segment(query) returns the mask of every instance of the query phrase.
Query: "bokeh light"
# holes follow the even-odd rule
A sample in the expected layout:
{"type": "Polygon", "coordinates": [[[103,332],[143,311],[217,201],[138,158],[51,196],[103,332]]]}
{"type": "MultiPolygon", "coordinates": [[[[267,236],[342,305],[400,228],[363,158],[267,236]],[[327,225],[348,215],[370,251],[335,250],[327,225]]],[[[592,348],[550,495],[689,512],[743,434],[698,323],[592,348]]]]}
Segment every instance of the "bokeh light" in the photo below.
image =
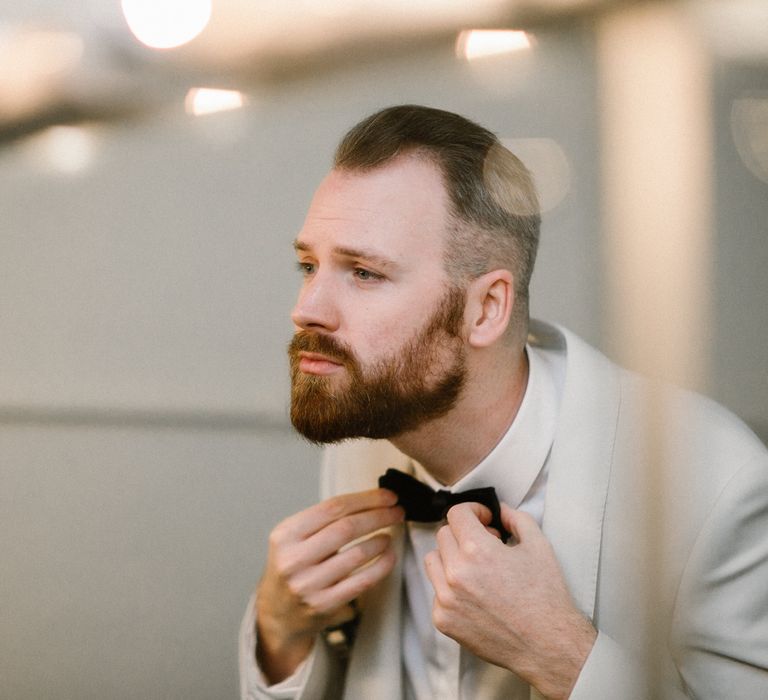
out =
{"type": "Polygon", "coordinates": [[[748,169],[757,177],[768,184],[768,95],[751,95],[739,98],[734,101],[731,112],[731,127],[736,148],[742,160],[748,169]]]}
{"type": "Polygon", "coordinates": [[[187,113],[197,116],[238,109],[245,105],[245,97],[241,92],[234,90],[207,88],[194,88],[189,90],[185,99],[185,109],[187,113]]]}
{"type": "Polygon", "coordinates": [[[86,126],[74,126],[60,125],[47,128],[31,137],[25,142],[25,150],[28,158],[40,168],[46,171],[72,175],[80,173],[86,170],[92,165],[96,155],[97,139],[93,128],[86,126]]]}
{"type": "Polygon", "coordinates": [[[518,30],[475,30],[463,30],[457,38],[456,47],[457,55],[470,61],[482,58],[512,53],[531,48],[531,39],[526,32],[518,30]]]}
{"type": "Polygon", "coordinates": [[[208,24],[212,11],[212,0],[121,0],[122,10],[129,27],[138,40],[151,48],[162,49],[174,48],[187,43],[200,34],[208,24]]]}

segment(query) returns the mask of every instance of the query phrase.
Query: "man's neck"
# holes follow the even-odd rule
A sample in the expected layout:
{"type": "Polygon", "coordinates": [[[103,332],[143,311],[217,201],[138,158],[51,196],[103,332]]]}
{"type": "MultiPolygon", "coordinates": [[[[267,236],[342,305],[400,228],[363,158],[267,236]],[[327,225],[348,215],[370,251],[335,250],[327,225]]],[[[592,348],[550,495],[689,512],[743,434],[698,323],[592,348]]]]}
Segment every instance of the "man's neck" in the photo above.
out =
{"type": "Polygon", "coordinates": [[[507,358],[496,363],[480,362],[478,368],[469,372],[464,390],[456,406],[446,415],[390,440],[399,450],[419,463],[436,479],[443,484],[452,485],[476,467],[495,447],[507,431],[516,417],[526,391],[529,369],[526,352],[521,352],[512,359],[507,358]]]}

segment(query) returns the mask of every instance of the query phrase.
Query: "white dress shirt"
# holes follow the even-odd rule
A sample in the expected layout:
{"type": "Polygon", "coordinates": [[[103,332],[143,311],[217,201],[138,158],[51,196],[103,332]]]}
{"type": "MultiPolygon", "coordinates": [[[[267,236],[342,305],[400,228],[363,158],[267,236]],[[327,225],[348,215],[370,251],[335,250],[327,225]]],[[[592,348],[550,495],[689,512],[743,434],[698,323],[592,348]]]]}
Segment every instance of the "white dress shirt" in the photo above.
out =
{"type": "MultiPolygon", "coordinates": [[[[443,523],[420,523],[408,522],[403,562],[403,584],[402,657],[405,700],[519,700],[529,698],[529,687],[509,671],[485,662],[460,647],[458,643],[436,630],[431,621],[433,590],[424,566],[424,555],[436,548],[436,532],[443,523]]],[[[447,490],[458,491],[494,485],[500,501],[528,513],[541,525],[547,479],[547,460],[554,436],[565,373],[565,351],[543,350],[530,347],[526,348],[529,361],[529,376],[526,391],[514,421],[491,452],[471,471],[447,490]]],[[[241,697],[245,700],[256,697],[290,700],[302,690],[312,665],[324,662],[316,648],[292,676],[273,686],[267,685],[255,662],[254,607],[252,600],[243,622],[240,639],[241,697]]],[[[433,488],[444,488],[420,464],[413,462],[415,476],[433,488]]]]}
{"type": "MultiPolygon", "coordinates": [[[[424,559],[427,553],[436,548],[436,532],[443,523],[422,523],[408,522],[403,565],[404,595],[403,618],[403,662],[406,700],[467,700],[478,698],[485,700],[529,698],[528,686],[508,671],[483,661],[461,648],[457,642],[439,632],[432,624],[431,615],[434,592],[425,570],[424,559]]],[[[529,368],[528,386],[513,423],[492,451],[469,473],[450,487],[448,491],[459,491],[493,485],[500,501],[514,508],[526,511],[541,525],[543,517],[547,470],[546,462],[554,437],[564,361],[555,354],[528,348],[529,368]]],[[[416,477],[433,488],[444,488],[421,465],[414,463],[416,477]]]]}

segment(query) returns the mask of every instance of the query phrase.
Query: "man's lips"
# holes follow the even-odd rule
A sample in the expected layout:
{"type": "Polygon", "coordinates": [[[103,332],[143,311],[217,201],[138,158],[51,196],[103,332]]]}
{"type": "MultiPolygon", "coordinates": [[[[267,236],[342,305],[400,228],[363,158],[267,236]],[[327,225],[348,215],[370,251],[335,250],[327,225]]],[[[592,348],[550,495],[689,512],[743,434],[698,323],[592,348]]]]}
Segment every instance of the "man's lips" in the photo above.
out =
{"type": "Polygon", "coordinates": [[[335,373],[343,368],[343,364],[321,354],[302,351],[299,354],[299,370],[307,374],[324,375],[329,375],[335,373]]]}

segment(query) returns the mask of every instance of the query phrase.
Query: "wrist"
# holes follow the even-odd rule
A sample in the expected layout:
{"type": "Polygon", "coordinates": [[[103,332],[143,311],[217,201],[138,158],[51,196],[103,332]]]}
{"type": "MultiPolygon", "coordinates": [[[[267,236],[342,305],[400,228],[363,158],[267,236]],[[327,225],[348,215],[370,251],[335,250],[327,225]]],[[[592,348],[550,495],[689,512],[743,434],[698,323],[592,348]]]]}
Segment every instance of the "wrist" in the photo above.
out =
{"type": "Polygon", "coordinates": [[[255,630],[256,642],[255,654],[257,663],[262,673],[271,685],[277,683],[293,674],[300,664],[307,658],[313,647],[315,635],[311,630],[293,630],[285,617],[274,617],[269,614],[269,606],[258,606],[257,610],[255,630]]]}
{"type": "Polygon", "coordinates": [[[565,700],[569,698],[597,638],[597,631],[587,619],[580,618],[571,633],[561,637],[550,663],[547,669],[537,678],[532,683],[542,695],[550,700],[565,700]]]}
{"type": "Polygon", "coordinates": [[[296,635],[274,634],[267,630],[259,619],[256,626],[256,646],[255,653],[258,666],[264,676],[270,684],[276,684],[291,676],[305,659],[309,656],[314,644],[314,635],[300,634],[296,635]]]}

